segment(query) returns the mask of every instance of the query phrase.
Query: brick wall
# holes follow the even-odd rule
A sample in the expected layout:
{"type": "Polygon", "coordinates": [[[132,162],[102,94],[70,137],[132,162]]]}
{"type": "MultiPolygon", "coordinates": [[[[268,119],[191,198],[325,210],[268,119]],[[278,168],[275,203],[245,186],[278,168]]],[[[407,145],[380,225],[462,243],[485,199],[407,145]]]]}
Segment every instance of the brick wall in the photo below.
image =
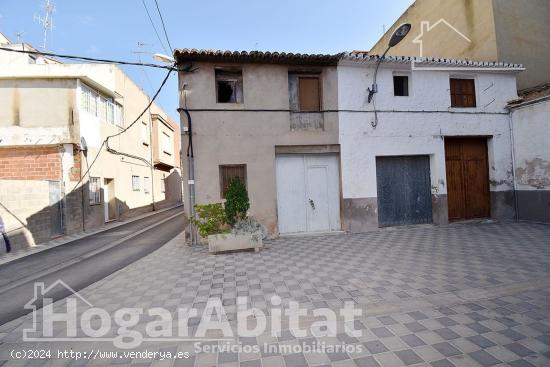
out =
{"type": "Polygon", "coordinates": [[[59,146],[45,146],[43,147],[12,147],[0,148],[0,179],[11,180],[59,180],[61,176],[61,155],[59,146]]]}

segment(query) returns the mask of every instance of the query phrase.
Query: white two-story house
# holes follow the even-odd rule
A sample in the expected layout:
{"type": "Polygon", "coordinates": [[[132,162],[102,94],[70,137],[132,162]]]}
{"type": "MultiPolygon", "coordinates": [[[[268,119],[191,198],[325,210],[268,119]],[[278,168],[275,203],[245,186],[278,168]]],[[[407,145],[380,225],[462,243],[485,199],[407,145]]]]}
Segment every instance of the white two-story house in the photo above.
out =
{"type": "Polygon", "coordinates": [[[406,57],[387,57],[380,64],[377,77],[378,90],[370,104],[368,100],[368,88],[372,85],[378,58],[360,53],[350,53],[342,56],[338,68],[339,139],[341,150],[343,229],[350,231],[361,231],[383,226],[426,223],[444,224],[449,221],[479,218],[514,218],[514,206],[510,123],[506,103],[516,96],[516,74],[522,70],[520,65],[432,59],[413,59],[406,57]]]}

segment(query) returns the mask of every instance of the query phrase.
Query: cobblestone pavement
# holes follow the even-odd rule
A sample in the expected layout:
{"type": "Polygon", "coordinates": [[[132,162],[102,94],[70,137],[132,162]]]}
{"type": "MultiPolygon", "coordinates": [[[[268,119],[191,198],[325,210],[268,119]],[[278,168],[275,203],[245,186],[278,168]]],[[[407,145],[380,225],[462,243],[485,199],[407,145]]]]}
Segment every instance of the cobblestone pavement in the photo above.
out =
{"type": "MultiPolygon", "coordinates": [[[[345,301],[352,301],[363,310],[363,315],[354,325],[362,330],[362,336],[355,338],[340,332],[335,338],[309,336],[297,339],[290,330],[284,330],[275,338],[268,331],[257,337],[242,338],[238,341],[247,346],[260,346],[260,350],[195,354],[193,342],[146,342],[136,350],[190,352],[190,359],[167,359],[127,358],[88,360],[55,359],[12,360],[9,351],[30,345],[21,341],[23,328],[31,324],[30,314],[0,327],[0,366],[82,366],[124,365],[133,367],[162,366],[171,367],[224,365],[245,367],[294,366],[449,366],[550,366],[550,226],[525,223],[479,223],[438,227],[402,228],[365,233],[282,238],[267,242],[267,247],[259,253],[245,252],[209,255],[204,247],[187,247],[179,236],[154,253],[89,287],[79,293],[95,306],[111,311],[124,307],[163,307],[175,312],[178,307],[193,307],[203,310],[209,297],[221,298],[230,323],[234,322],[237,296],[247,296],[251,305],[269,314],[271,297],[278,294],[284,307],[291,300],[310,310],[326,307],[338,310],[345,301]],[[338,345],[361,346],[353,351],[310,351],[295,353],[294,345],[338,345]]],[[[72,347],[77,350],[109,349],[108,343],[42,343],[35,346],[43,348],[72,347]]],[[[188,323],[193,329],[199,321],[191,318],[188,323]]],[[[118,329],[113,325],[111,335],[116,335],[118,329]]],[[[138,328],[150,320],[144,319],[138,328]]]]}

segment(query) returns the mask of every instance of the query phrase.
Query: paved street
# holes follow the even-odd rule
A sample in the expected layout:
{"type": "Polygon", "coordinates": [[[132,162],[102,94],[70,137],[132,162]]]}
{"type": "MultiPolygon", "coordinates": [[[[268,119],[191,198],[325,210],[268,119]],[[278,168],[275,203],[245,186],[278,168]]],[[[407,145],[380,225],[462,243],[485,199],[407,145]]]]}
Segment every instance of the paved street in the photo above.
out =
{"type": "MultiPolygon", "coordinates": [[[[38,281],[49,283],[61,278],[74,289],[79,290],[130,264],[160,247],[179,233],[184,227],[183,207],[177,207],[86,237],[81,238],[66,244],[45,250],[0,266],[0,323],[4,323],[27,313],[22,307],[33,294],[33,282],[38,281]],[[124,240],[142,229],[155,225],[164,220],[169,220],[134,238],[124,240]]],[[[65,297],[69,294],[65,291],[53,295],[54,300],[65,297]]]]}
{"type": "MultiPolygon", "coordinates": [[[[309,336],[297,340],[289,330],[283,330],[276,339],[267,332],[256,338],[244,338],[239,341],[246,345],[272,345],[279,346],[316,343],[362,345],[360,353],[294,353],[290,352],[194,353],[193,342],[146,342],[139,349],[191,352],[190,358],[174,360],[123,359],[107,360],[32,360],[28,366],[99,366],[112,364],[130,366],[209,366],[218,365],[250,367],[257,366],[401,366],[405,365],[460,366],[545,366],[550,365],[550,226],[524,223],[482,223],[435,227],[400,228],[360,234],[281,238],[267,243],[267,248],[257,254],[250,252],[209,255],[204,247],[185,246],[182,233],[155,252],[81,291],[81,295],[94,305],[111,311],[124,307],[163,307],[173,311],[178,307],[194,307],[201,310],[209,297],[221,298],[231,322],[234,318],[236,296],[248,296],[252,305],[268,313],[271,296],[277,294],[286,305],[292,299],[309,309],[325,307],[339,309],[345,300],[354,302],[365,311],[356,326],[363,330],[363,336],[354,339],[341,333],[335,338],[309,336]]],[[[30,315],[0,326],[0,360],[7,360],[1,367],[24,366],[26,361],[9,359],[9,350],[29,345],[21,343],[22,329],[30,326],[30,315]]],[[[63,343],[77,349],[114,349],[106,343],[63,343]]],[[[59,344],[39,343],[42,348],[59,348],[59,344]]],[[[118,326],[112,325],[112,335],[116,335],[118,326]]]]}

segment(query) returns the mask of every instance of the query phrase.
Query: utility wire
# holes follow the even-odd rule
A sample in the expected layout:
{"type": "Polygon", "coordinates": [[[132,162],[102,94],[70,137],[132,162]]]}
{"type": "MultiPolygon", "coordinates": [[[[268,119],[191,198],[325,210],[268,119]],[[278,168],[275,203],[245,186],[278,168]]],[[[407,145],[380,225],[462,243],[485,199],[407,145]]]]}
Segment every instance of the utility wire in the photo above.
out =
{"type": "Polygon", "coordinates": [[[20,53],[26,54],[39,55],[51,57],[55,57],[69,59],[83,61],[90,61],[98,63],[118,64],[123,65],[127,65],[149,67],[165,69],[171,70],[175,70],[175,67],[173,66],[162,65],[149,63],[141,63],[126,61],[93,58],[81,56],[67,55],[36,51],[24,50],[20,50],[3,47],[0,47],[0,50],[4,51],[20,53]]]}
{"type": "MultiPolygon", "coordinates": [[[[158,32],[156,27],[148,10],[145,0],[142,0],[142,3],[144,7],[147,14],[149,20],[160,43],[165,53],[169,53],[168,52],[158,32]]],[[[162,17],[161,20],[162,22],[162,17]]]]}
{"type": "Polygon", "coordinates": [[[131,124],[117,133],[109,136],[104,140],[100,146],[98,151],[91,164],[87,168],[86,172],[81,176],[80,180],[76,183],[71,192],[75,190],[89,172],[98,158],[101,152],[103,147],[106,146],[107,151],[113,154],[121,154],[121,153],[109,147],[109,139],[120,135],[124,133],[139,121],[139,120],[149,109],[153,103],[160,93],[162,89],[166,83],[174,68],[170,68],[166,76],[157,91],[144,109],[136,118],[131,124]]]}
{"type": "Polygon", "coordinates": [[[157,0],[154,0],[156,5],[157,10],[159,14],[162,25],[167,42],[171,52],[172,55],[173,53],[173,49],[170,43],[169,39],[165,25],[162,14],[159,7],[158,2],[157,0]]]}

